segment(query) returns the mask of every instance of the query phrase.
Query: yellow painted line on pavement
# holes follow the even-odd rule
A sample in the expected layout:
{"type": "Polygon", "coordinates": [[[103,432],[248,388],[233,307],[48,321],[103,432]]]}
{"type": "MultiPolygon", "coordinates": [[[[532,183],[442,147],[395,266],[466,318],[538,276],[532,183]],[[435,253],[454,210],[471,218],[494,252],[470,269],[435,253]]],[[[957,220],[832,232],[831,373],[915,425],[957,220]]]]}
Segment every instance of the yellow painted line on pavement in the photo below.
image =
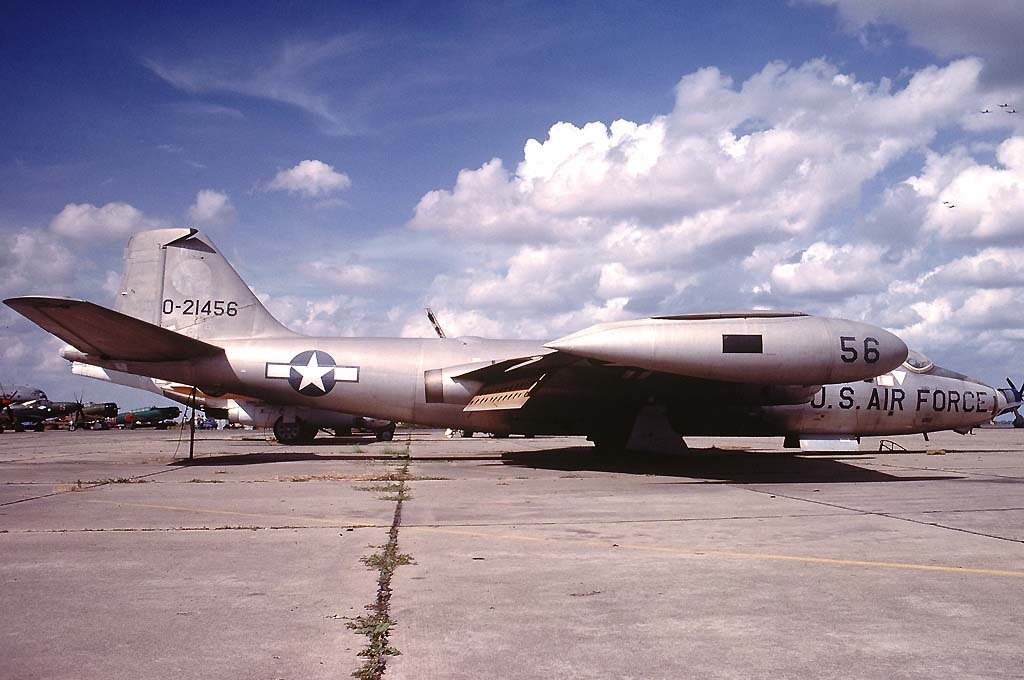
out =
{"type": "Polygon", "coordinates": [[[654,546],[631,544],[618,544],[614,546],[609,542],[602,542],[589,539],[555,538],[502,533],[495,533],[436,527],[403,527],[401,531],[422,531],[469,537],[529,542],[573,543],[592,547],[621,549],[645,552],[740,559],[778,561],[885,569],[894,569],[1024,578],[1024,571],[897,562],[876,561],[765,553],[713,550],[686,547],[654,546]]]}
{"type": "MultiPolygon", "coordinates": [[[[884,569],[892,569],[1024,578],[1024,571],[911,563],[862,560],[779,554],[702,549],[689,547],[655,546],[632,544],[616,544],[589,539],[557,538],[519,534],[497,533],[442,527],[418,526],[406,526],[400,529],[404,532],[425,532],[467,537],[538,543],[572,543],[583,546],[700,557],[705,556],[739,559],[777,561],[884,569]]],[[[250,518],[302,521],[365,528],[386,528],[385,524],[348,521],[344,519],[242,512],[156,504],[133,503],[90,499],[86,502],[123,506],[250,518]]]]}
{"type": "Polygon", "coordinates": [[[168,510],[201,514],[213,514],[239,517],[301,521],[313,522],[350,527],[365,528],[385,528],[391,525],[353,521],[335,518],[311,517],[307,516],[252,513],[167,505],[124,502],[117,501],[95,500],[90,499],[85,502],[102,504],[154,509],[168,510]]]}

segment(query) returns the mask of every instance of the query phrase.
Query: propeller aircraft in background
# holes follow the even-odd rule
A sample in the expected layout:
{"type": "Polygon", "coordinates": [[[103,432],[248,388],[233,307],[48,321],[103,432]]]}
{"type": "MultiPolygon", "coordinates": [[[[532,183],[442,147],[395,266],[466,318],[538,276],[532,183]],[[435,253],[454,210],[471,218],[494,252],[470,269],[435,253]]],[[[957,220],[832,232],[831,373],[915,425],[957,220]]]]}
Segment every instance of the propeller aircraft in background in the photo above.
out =
{"type": "Polygon", "coordinates": [[[92,422],[115,416],[117,412],[117,405],[113,403],[84,403],[80,400],[71,402],[56,402],[49,400],[41,389],[23,385],[13,385],[5,387],[0,383],[0,432],[9,429],[19,432],[29,429],[42,432],[48,422],[64,421],[70,431],[92,422]]]}

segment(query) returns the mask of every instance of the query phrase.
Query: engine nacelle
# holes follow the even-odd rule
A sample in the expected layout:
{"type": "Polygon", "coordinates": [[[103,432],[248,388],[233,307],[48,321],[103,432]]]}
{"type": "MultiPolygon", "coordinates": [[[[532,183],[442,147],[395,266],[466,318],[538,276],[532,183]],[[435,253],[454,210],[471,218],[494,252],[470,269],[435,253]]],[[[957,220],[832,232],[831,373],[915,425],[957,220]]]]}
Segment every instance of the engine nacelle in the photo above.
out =
{"type": "Polygon", "coordinates": [[[865,380],[897,368],[907,357],[908,349],[904,342],[890,332],[862,322],[809,316],[797,313],[752,312],[743,314],[671,316],[596,325],[547,344],[549,348],[582,357],[618,364],[705,379],[760,384],[817,385],[865,380]]]}

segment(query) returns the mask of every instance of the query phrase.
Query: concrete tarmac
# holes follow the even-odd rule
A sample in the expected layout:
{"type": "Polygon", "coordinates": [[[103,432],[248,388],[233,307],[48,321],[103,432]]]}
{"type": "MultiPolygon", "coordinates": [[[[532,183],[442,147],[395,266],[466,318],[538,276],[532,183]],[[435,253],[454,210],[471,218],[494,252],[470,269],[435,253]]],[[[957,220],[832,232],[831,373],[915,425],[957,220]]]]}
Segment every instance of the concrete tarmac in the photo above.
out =
{"type": "Polygon", "coordinates": [[[1024,430],[985,429],[967,437],[949,433],[891,439],[910,451],[878,453],[879,439],[866,439],[858,453],[799,453],[783,450],[779,439],[688,439],[688,454],[600,459],[582,438],[447,439],[437,430],[399,430],[393,443],[357,437],[318,439],[314,446],[282,447],[256,431],[201,432],[192,463],[177,431],[3,433],[0,447],[0,678],[339,678],[378,658],[388,678],[749,678],[1024,678],[1024,430]],[[360,656],[371,642],[365,620],[377,612],[385,655],[360,656]]]}

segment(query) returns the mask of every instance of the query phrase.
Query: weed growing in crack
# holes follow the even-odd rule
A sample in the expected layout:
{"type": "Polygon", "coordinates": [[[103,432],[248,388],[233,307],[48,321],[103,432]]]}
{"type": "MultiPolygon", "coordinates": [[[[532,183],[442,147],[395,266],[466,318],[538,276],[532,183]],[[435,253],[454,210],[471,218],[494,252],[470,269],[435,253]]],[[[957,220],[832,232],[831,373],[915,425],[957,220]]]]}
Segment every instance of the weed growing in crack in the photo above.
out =
{"type": "Polygon", "coordinates": [[[403,502],[407,499],[408,458],[398,474],[397,484],[389,484],[388,487],[396,486],[396,505],[392,523],[388,533],[388,541],[373,554],[361,559],[369,569],[378,571],[378,589],[375,601],[366,606],[369,615],[356,617],[348,621],[347,626],[358,634],[368,636],[367,645],[358,654],[366,659],[362,666],[351,674],[361,680],[379,680],[384,674],[388,657],[401,653],[389,643],[390,630],[397,623],[390,617],[391,580],[396,567],[413,563],[412,556],[398,552],[398,536],[401,519],[403,502]]]}

